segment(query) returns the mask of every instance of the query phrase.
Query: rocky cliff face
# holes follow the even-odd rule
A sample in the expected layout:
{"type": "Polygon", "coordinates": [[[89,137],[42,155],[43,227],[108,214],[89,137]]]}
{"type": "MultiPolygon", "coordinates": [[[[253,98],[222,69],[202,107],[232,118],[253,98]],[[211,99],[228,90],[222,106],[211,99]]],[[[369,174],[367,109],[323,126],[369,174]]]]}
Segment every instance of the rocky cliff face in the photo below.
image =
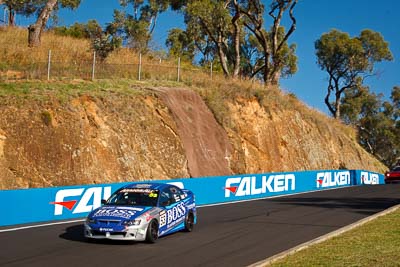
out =
{"type": "Polygon", "coordinates": [[[377,160],[367,153],[338,126],[339,122],[324,123],[315,120],[295,109],[282,110],[278,109],[266,111],[257,100],[243,99],[229,104],[229,108],[234,130],[228,130],[228,134],[233,142],[236,149],[236,161],[240,168],[235,172],[254,173],[265,172],[314,170],[327,169],[364,169],[382,172],[384,168],[377,160]]]}
{"type": "Polygon", "coordinates": [[[0,189],[23,188],[95,183],[103,183],[155,179],[161,179],[268,172],[343,168],[368,170],[382,172],[386,168],[367,153],[335,123],[321,124],[294,108],[285,110],[271,108],[267,109],[255,98],[240,98],[222,103],[229,111],[229,125],[217,123],[212,113],[197,93],[183,89],[152,88],[144,90],[133,90],[128,94],[109,93],[104,96],[94,96],[89,93],[60,100],[50,92],[41,98],[30,97],[24,99],[7,95],[0,97],[0,189]]]}

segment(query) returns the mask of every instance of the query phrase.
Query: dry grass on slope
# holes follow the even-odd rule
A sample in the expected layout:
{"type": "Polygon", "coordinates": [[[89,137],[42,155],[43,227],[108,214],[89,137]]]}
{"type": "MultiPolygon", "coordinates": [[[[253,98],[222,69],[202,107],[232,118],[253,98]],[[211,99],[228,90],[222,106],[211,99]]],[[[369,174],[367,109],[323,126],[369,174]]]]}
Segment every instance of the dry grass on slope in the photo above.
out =
{"type": "MultiPolygon", "coordinates": [[[[92,74],[93,50],[89,40],[62,36],[57,35],[50,31],[44,32],[42,36],[42,44],[40,47],[30,48],[27,45],[28,33],[26,29],[15,27],[0,27],[0,79],[11,80],[32,79],[47,80],[47,63],[50,49],[51,51],[51,72],[50,79],[84,79],[91,80],[92,74]]],[[[176,81],[178,60],[176,59],[167,60],[161,59],[157,52],[145,55],[140,59],[140,55],[128,48],[123,47],[111,52],[103,62],[97,56],[96,63],[95,79],[138,79],[139,62],[141,61],[142,65],[141,70],[141,80],[161,80],[176,81]]],[[[196,80],[202,79],[204,69],[192,66],[189,62],[181,62],[180,67],[180,80],[189,82],[190,83],[196,80]]]]}
{"type": "Polygon", "coordinates": [[[54,61],[66,62],[78,59],[82,60],[90,60],[91,56],[89,40],[75,39],[71,37],[67,37],[57,36],[51,33],[45,33],[42,37],[42,46],[34,48],[29,48],[27,44],[28,37],[28,33],[27,29],[14,27],[0,27],[0,61],[4,68],[8,65],[14,66],[17,65],[27,65],[47,61],[48,51],[52,49],[52,54],[54,61]]]}
{"type": "MultiPolygon", "coordinates": [[[[57,35],[50,31],[44,32],[42,36],[42,43],[40,47],[31,48],[27,46],[28,36],[28,32],[26,28],[12,27],[0,27],[0,59],[3,69],[8,65],[27,65],[40,62],[47,62],[49,49],[52,51],[52,61],[59,62],[92,61],[93,57],[93,50],[89,40],[57,35]]],[[[110,54],[107,58],[105,62],[111,64],[131,64],[139,62],[139,55],[131,50],[126,48],[120,48],[110,54]]],[[[160,62],[159,58],[150,55],[142,58],[143,64],[155,64],[160,62]]],[[[162,64],[176,65],[176,61],[163,61],[162,64]]]]}

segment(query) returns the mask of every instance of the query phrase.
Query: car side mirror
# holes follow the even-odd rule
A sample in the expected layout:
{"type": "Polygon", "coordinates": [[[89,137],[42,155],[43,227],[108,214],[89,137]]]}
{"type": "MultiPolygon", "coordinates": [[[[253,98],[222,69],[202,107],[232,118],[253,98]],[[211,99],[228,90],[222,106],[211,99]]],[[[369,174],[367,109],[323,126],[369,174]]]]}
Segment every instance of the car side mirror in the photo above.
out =
{"type": "Polygon", "coordinates": [[[104,206],[107,202],[107,200],[103,199],[101,201],[102,206],[103,204],[104,206]]]}

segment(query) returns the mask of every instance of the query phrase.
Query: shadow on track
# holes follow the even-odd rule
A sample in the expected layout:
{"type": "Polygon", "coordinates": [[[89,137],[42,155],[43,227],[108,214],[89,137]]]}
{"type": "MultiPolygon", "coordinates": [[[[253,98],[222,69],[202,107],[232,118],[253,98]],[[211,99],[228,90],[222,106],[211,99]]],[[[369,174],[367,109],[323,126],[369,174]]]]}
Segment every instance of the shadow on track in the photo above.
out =
{"type": "Polygon", "coordinates": [[[60,234],[59,237],[66,240],[85,243],[90,244],[94,244],[113,245],[131,245],[136,244],[139,242],[131,241],[121,241],[117,240],[99,239],[88,239],[84,237],[84,228],[83,224],[78,224],[80,225],[75,225],[68,227],[65,229],[65,233],[60,234]]]}

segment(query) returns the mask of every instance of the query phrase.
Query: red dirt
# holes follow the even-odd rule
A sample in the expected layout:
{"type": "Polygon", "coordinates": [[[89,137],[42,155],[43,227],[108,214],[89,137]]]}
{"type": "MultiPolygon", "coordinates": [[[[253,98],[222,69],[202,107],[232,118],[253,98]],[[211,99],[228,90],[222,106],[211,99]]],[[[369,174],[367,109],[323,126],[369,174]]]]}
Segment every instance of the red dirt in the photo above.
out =
{"type": "Polygon", "coordinates": [[[229,166],[229,160],[232,151],[232,147],[228,137],[225,131],[216,121],[212,113],[198,94],[191,90],[172,88],[156,88],[155,91],[159,92],[159,96],[171,111],[178,128],[178,133],[182,141],[188,162],[189,174],[193,177],[213,176],[230,175],[232,172],[229,166]]]}

